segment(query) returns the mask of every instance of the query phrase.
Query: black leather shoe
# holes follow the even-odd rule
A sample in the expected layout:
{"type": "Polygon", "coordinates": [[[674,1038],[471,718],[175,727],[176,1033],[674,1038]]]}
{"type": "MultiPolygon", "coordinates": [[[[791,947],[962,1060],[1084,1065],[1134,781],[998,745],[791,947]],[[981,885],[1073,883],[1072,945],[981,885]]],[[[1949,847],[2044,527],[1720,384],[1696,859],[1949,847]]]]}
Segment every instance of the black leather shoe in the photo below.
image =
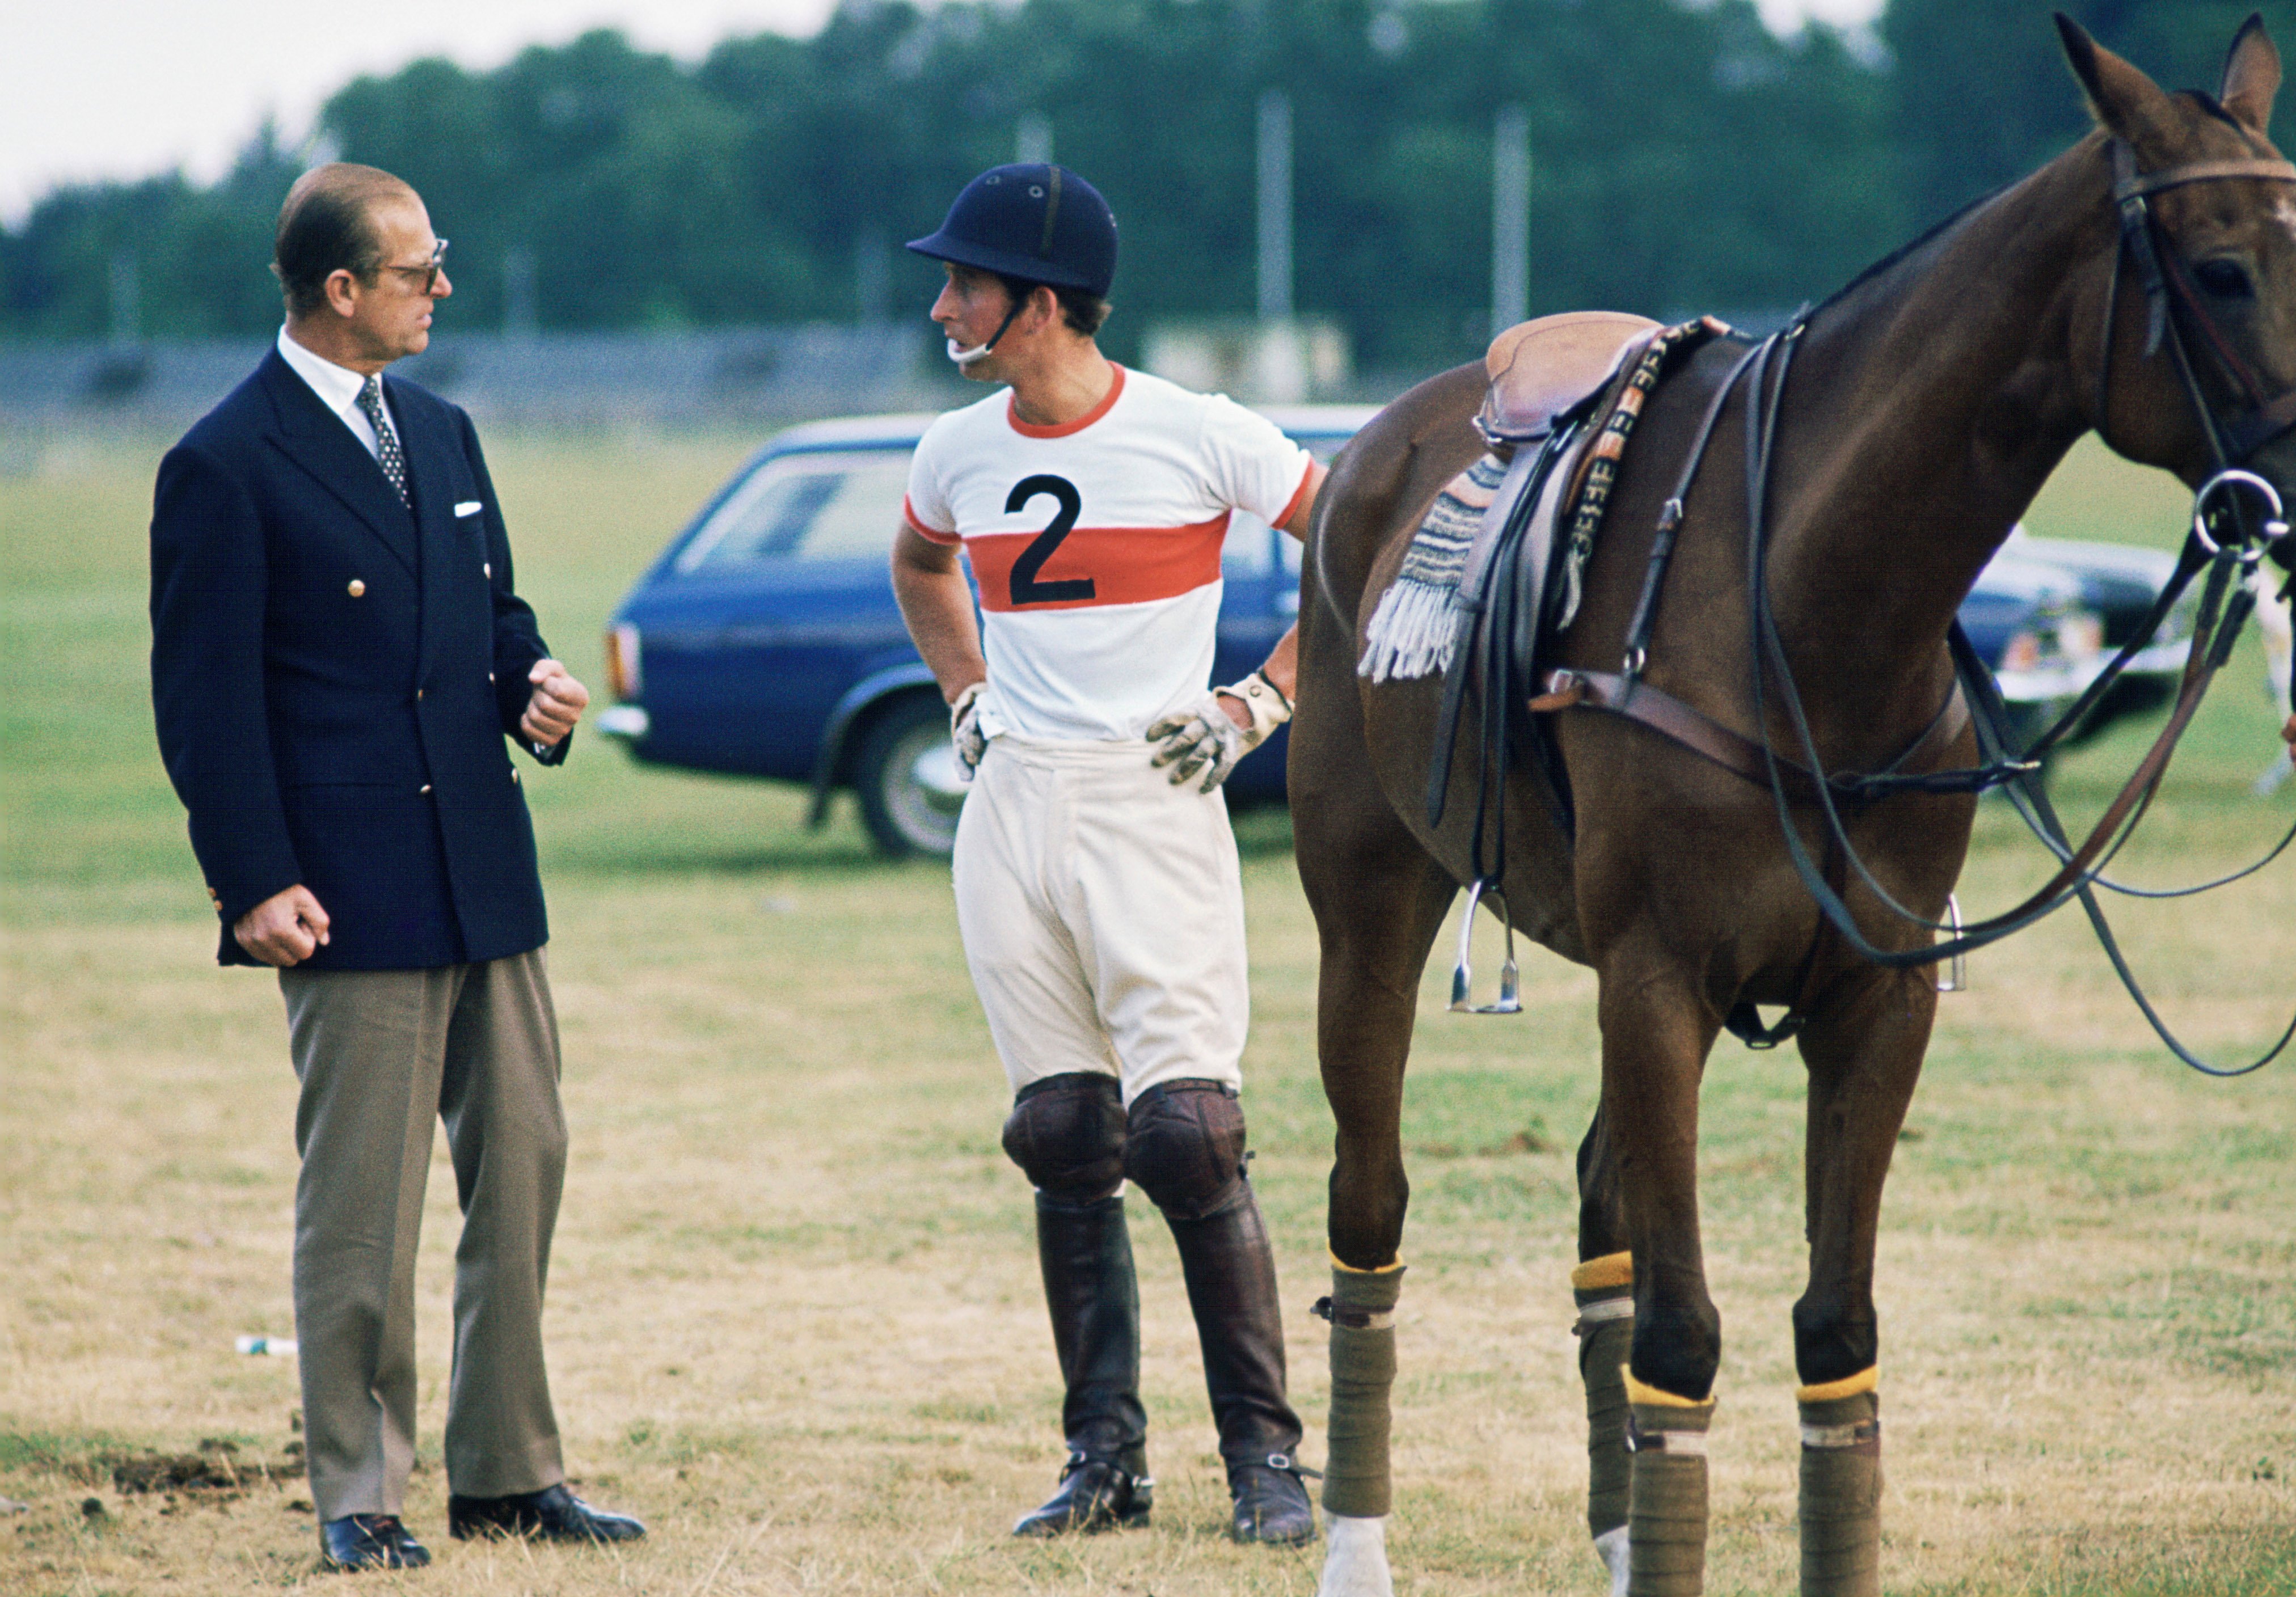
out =
{"type": "Polygon", "coordinates": [[[488,1498],[452,1495],[448,1501],[449,1531],[456,1540],[477,1536],[528,1536],[552,1541],[623,1542],[645,1536],[645,1526],[633,1517],[596,1510],[560,1483],[537,1492],[488,1498]]]}
{"type": "Polygon", "coordinates": [[[329,1568],[341,1572],[374,1568],[410,1568],[426,1567],[430,1561],[430,1552],[409,1533],[396,1516],[377,1514],[355,1514],[322,1523],[320,1530],[323,1560],[329,1568]]]}
{"type": "Polygon", "coordinates": [[[1231,1533],[1237,1542],[1296,1546],[1316,1539],[1316,1521],[1300,1469],[1286,1454],[1271,1454],[1265,1462],[1230,1464],[1228,1473],[1234,1511],[1231,1533]]]}
{"type": "Polygon", "coordinates": [[[1050,1537],[1075,1532],[1086,1533],[1148,1524],[1152,1506],[1152,1478],[1131,1473],[1114,1462],[1072,1454],[1063,1470],[1058,1489],[1046,1503],[1014,1524],[1013,1535],[1026,1537],[1050,1537]]]}

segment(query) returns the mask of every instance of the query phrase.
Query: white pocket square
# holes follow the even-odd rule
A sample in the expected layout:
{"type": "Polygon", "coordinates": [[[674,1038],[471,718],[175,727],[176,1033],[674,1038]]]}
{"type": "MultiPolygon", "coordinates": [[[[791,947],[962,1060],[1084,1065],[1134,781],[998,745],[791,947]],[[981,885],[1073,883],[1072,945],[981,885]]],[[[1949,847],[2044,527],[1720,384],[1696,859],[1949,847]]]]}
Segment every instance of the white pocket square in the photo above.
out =
{"type": "Polygon", "coordinates": [[[458,518],[478,514],[483,508],[482,502],[474,501],[458,502],[454,508],[454,515],[458,518]]]}

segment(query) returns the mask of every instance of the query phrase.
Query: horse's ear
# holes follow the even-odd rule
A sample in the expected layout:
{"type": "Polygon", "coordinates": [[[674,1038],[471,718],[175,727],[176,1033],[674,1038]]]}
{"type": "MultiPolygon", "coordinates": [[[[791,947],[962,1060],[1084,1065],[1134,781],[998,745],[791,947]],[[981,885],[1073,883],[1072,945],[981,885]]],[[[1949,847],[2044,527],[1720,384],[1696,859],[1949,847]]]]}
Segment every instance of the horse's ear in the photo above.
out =
{"type": "Polygon", "coordinates": [[[2282,66],[2278,52],[2267,33],[2260,14],[2252,12],[2238,33],[2229,51],[2218,98],[2227,111],[2259,136],[2266,136],[2276,94],[2282,81],[2282,66]]]}
{"type": "Polygon", "coordinates": [[[2101,127],[2135,146],[2148,144],[2153,135],[2167,135],[2173,127],[2171,102],[2144,73],[2096,43],[2080,25],[2061,12],[2054,18],[2069,62],[2084,88],[2092,111],[2101,127]]]}

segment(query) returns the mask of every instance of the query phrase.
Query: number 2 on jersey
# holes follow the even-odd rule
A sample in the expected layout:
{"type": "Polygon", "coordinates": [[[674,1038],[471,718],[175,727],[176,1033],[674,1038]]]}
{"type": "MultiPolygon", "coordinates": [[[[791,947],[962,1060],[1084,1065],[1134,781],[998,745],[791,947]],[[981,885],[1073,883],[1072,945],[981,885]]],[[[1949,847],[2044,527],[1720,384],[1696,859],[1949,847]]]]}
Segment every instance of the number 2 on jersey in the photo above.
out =
{"type": "Polygon", "coordinates": [[[1088,601],[1095,597],[1095,585],[1091,577],[1039,582],[1037,576],[1075,526],[1081,511],[1081,495],[1074,484],[1061,476],[1039,473],[1021,479],[1012,490],[1004,507],[1008,514],[1019,512],[1038,495],[1051,495],[1059,506],[1052,521],[1017,558],[1009,575],[1009,598],[1013,607],[1065,602],[1088,601]]]}

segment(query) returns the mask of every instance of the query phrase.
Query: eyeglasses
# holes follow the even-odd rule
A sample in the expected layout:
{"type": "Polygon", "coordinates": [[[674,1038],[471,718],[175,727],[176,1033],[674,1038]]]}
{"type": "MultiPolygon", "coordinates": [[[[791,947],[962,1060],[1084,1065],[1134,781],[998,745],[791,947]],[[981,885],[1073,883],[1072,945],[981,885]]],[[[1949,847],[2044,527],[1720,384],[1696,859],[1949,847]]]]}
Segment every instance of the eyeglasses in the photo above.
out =
{"type": "Polygon", "coordinates": [[[421,266],[387,266],[381,269],[400,274],[422,276],[423,280],[420,292],[425,295],[433,293],[442,271],[443,258],[448,246],[447,239],[440,238],[436,240],[429,262],[421,266]]]}

